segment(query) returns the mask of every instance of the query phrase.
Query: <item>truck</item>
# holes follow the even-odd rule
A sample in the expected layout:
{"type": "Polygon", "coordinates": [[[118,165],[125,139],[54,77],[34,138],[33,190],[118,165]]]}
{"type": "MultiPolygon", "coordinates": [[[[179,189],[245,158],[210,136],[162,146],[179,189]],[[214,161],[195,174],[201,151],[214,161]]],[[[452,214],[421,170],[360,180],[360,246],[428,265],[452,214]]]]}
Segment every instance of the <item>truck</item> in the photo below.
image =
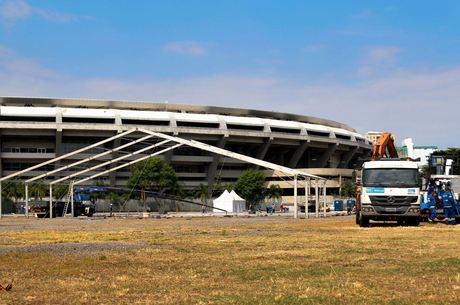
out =
{"type": "MultiPolygon", "coordinates": [[[[460,175],[453,175],[452,170],[453,160],[445,156],[435,154],[430,155],[428,171],[429,176],[426,182],[424,191],[422,191],[421,216],[421,220],[427,221],[429,217],[429,207],[427,201],[427,193],[433,190],[437,193],[441,190],[443,185],[447,186],[451,192],[455,200],[455,204],[454,206],[456,213],[455,217],[458,224],[460,221],[460,175]]],[[[444,221],[445,217],[441,202],[438,196],[436,196],[436,213],[435,220],[444,221]]]]}
{"type": "MultiPolygon", "coordinates": [[[[105,187],[93,186],[87,186],[85,187],[77,187],[73,189],[74,203],[74,217],[83,216],[91,217],[95,212],[95,198],[93,197],[93,193],[107,192],[109,190],[105,187]]],[[[50,212],[49,201],[40,200],[38,201],[31,201],[29,204],[29,213],[38,218],[50,218],[50,212]]],[[[53,217],[61,217],[70,212],[70,197],[65,200],[61,200],[53,201],[53,217]]]]}
{"type": "Polygon", "coordinates": [[[395,148],[393,136],[389,133],[383,133],[380,138],[375,144],[372,153],[371,160],[363,163],[361,170],[360,180],[356,180],[356,223],[363,227],[369,226],[369,220],[382,221],[396,221],[401,225],[405,225],[418,226],[420,221],[420,198],[421,180],[416,160],[399,158],[395,148]]]}
{"type": "Polygon", "coordinates": [[[360,189],[358,193],[356,208],[356,222],[362,227],[368,227],[370,220],[383,221],[396,221],[400,224],[418,226],[420,217],[420,178],[418,168],[416,162],[394,159],[386,159],[378,161],[373,161],[365,162],[362,167],[360,189]]]}

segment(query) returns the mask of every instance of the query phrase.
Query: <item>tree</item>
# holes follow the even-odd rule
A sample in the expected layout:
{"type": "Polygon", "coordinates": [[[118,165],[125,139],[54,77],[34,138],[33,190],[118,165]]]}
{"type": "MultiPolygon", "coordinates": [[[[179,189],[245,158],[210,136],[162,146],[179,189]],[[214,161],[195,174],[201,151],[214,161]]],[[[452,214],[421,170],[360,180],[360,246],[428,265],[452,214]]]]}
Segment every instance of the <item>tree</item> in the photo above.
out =
{"type": "Polygon", "coordinates": [[[270,187],[265,190],[265,197],[269,199],[270,200],[274,201],[282,197],[283,191],[279,185],[277,184],[271,184],[270,187]]]}
{"type": "Polygon", "coordinates": [[[443,157],[447,159],[452,159],[453,163],[450,174],[455,175],[460,175],[460,148],[449,148],[445,150],[440,150],[433,152],[430,156],[430,173],[432,174],[436,174],[436,168],[437,167],[432,164],[431,163],[431,157],[434,156],[439,156],[443,157]]]}
{"type": "Polygon", "coordinates": [[[113,204],[117,206],[118,206],[118,210],[121,211],[125,210],[126,204],[128,202],[130,195],[129,193],[117,194],[119,193],[113,192],[108,192],[105,198],[106,198],[113,204]]]}
{"type": "Polygon", "coordinates": [[[218,175],[217,175],[214,180],[214,183],[209,187],[208,188],[208,192],[211,197],[216,196],[216,197],[220,195],[226,188],[225,187],[222,183],[221,177],[218,175]]]}
{"type": "Polygon", "coordinates": [[[24,185],[22,182],[16,181],[9,181],[3,185],[2,190],[2,196],[9,199],[13,201],[14,203],[15,210],[17,210],[18,206],[18,200],[25,197],[25,190],[24,185]]]}
{"type": "Polygon", "coordinates": [[[355,195],[355,184],[350,180],[345,180],[342,184],[341,190],[340,191],[340,195],[343,197],[354,197],[355,195]]]}
{"type": "Polygon", "coordinates": [[[63,199],[67,200],[69,198],[65,197],[68,195],[70,186],[68,185],[70,184],[57,184],[53,186],[53,197],[59,200],[59,199],[63,199]]]}
{"type": "MultiPolygon", "coordinates": [[[[195,198],[196,198],[200,199],[201,203],[205,205],[207,205],[207,202],[209,198],[209,190],[208,186],[201,184],[200,184],[195,191],[195,198]]],[[[206,209],[206,206],[202,206],[203,213],[206,209]]]]}
{"type": "Polygon", "coordinates": [[[430,170],[429,165],[423,165],[420,170],[420,176],[426,180],[428,181],[430,177],[430,170]]]}
{"type": "Polygon", "coordinates": [[[204,185],[200,183],[200,184],[195,191],[195,198],[201,199],[200,200],[201,202],[205,204],[209,198],[208,191],[208,186],[204,185]]]}
{"type": "MultiPolygon", "coordinates": [[[[91,198],[93,198],[97,203],[97,200],[101,199],[105,199],[109,198],[109,192],[106,190],[102,191],[99,191],[91,192],[91,198]]],[[[98,187],[104,188],[108,186],[102,181],[100,180],[93,183],[93,186],[98,187]]]]}
{"type": "Polygon", "coordinates": [[[31,183],[29,189],[30,194],[34,199],[35,200],[42,200],[43,197],[47,195],[49,195],[49,190],[48,186],[45,182],[41,181],[38,181],[31,183]]]}
{"type": "Polygon", "coordinates": [[[166,194],[182,196],[183,194],[178,178],[173,168],[162,160],[158,158],[153,157],[134,164],[131,168],[131,174],[128,180],[128,187],[141,190],[140,199],[145,203],[146,198],[145,191],[148,190],[162,194],[166,194]]]}
{"type": "Polygon", "coordinates": [[[249,209],[251,210],[255,204],[259,202],[264,199],[265,187],[264,189],[265,176],[263,172],[254,169],[250,169],[243,172],[237,180],[234,186],[234,190],[238,193],[247,201],[249,209]]]}

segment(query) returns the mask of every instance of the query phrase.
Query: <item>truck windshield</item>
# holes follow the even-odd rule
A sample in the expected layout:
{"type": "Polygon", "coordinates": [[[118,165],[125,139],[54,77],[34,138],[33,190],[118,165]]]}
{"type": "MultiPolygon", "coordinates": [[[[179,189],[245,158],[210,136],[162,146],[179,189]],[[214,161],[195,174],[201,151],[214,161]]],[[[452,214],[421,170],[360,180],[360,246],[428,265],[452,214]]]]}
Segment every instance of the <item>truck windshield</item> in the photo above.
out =
{"type": "Polygon", "coordinates": [[[418,169],[409,169],[391,168],[379,169],[364,169],[363,174],[363,186],[390,187],[418,187],[418,169]]]}

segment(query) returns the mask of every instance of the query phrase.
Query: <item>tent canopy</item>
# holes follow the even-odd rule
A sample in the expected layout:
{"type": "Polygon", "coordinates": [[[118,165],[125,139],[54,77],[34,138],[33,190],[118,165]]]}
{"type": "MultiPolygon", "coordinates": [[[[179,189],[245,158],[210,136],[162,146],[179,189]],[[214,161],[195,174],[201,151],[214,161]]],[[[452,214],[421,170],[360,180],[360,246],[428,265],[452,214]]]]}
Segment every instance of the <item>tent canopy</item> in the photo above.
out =
{"type": "MultiPolygon", "coordinates": [[[[236,192],[232,191],[231,193],[226,190],[219,196],[219,197],[213,200],[213,206],[227,211],[228,212],[233,213],[237,213],[244,212],[246,209],[246,204],[245,200],[240,197],[236,192]]],[[[215,213],[222,212],[222,211],[215,209],[214,210],[215,213]]]]}

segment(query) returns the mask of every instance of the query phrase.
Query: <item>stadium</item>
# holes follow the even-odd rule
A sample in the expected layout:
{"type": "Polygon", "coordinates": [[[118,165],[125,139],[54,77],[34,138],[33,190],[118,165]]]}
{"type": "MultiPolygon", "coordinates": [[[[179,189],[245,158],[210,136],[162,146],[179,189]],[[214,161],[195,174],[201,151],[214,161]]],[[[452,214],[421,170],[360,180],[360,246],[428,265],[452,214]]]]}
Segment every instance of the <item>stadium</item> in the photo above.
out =
{"type": "MultiPolygon", "coordinates": [[[[133,128],[141,128],[198,141],[231,151],[292,168],[302,169],[306,172],[327,178],[327,195],[338,194],[343,180],[350,177],[358,159],[368,155],[372,145],[366,138],[348,125],[325,119],[310,116],[248,109],[148,102],[134,102],[103,100],[41,98],[20,97],[2,97],[0,104],[1,158],[1,175],[5,176],[83,147],[133,128]]],[[[193,189],[201,184],[211,185],[218,179],[222,184],[234,182],[243,170],[252,165],[241,161],[208,153],[195,148],[182,146],[160,156],[173,167],[185,189],[193,189]]],[[[292,202],[292,184],[270,170],[266,170],[267,182],[279,184],[284,190],[283,201],[287,203],[292,202]]],[[[128,167],[99,178],[103,183],[113,186],[125,186],[130,173],[128,167]]],[[[123,137],[106,145],[105,149],[110,150],[125,143],[123,137]]],[[[149,143],[138,143],[129,149],[113,153],[108,159],[140,147],[149,143]]],[[[50,167],[28,173],[28,177],[39,175],[50,167]]],[[[73,156],[74,160],[85,158],[84,153],[73,156]]],[[[58,174],[54,178],[71,174],[65,171],[58,174]]],[[[97,182],[90,180],[88,184],[97,182]]]]}

